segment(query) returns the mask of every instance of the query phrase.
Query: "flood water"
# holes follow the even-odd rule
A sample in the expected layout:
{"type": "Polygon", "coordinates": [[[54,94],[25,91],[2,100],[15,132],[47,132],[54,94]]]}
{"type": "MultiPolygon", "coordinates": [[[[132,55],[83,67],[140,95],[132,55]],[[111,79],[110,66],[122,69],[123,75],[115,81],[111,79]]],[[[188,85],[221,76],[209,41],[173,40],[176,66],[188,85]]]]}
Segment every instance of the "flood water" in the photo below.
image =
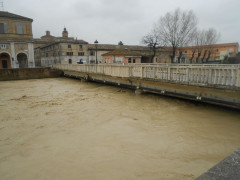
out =
{"type": "Polygon", "coordinates": [[[63,78],[45,79],[0,82],[0,179],[32,180],[61,179],[104,180],[128,180],[187,179],[194,179],[203,173],[240,147],[240,112],[232,110],[204,104],[197,105],[193,103],[167,97],[150,94],[135,95],[134,91],[115,87],[63,78]]]}

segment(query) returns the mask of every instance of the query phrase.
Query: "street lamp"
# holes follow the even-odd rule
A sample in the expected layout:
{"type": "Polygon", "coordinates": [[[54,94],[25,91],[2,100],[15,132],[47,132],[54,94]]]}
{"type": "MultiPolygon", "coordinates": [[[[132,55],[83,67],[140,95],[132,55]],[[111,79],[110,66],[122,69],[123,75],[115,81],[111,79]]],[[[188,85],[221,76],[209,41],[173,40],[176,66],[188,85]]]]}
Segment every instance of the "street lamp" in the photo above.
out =
{"type": "Polygon", "coordinates": [[[97,39],[94,43],[96,47],[96,64],[98,64],[97,55],[97,51],[98,43],[97,39]]]}

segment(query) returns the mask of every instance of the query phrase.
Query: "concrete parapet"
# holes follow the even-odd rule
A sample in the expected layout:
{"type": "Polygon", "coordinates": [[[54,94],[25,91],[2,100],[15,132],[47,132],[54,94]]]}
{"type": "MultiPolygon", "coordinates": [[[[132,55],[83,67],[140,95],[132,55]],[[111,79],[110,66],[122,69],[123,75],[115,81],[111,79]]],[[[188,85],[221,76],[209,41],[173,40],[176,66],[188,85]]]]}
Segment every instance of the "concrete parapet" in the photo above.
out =
{"type": "Polygon", "coordinates": [[[69,77],[80,78],[84,79],[86,76],[89,81],[93,81],[112,85],[130,88],[159,94],[163,95],[177,97],[197,101],[209,103],[214,104],[240,109],[240,91],[238,90],[221,88],[200,86],[192,85],[181,84],[174,82],[161,81],[152,79],[145,79],[130,77],[119,77],[100,74],[92,73],[88,73],[73,71],[64,70],[64,75],[69,77]]]}
{"type": "Polygon", "coordinates": [[[74,71],[82,72],[87,73],[92,73],[106,75],[117,77],[135,78],[156,80],[160,81],[164,81],[182,84],[209,87],[222,87],[228,89],[240,89],[240,65],[199,65],[187,64],[183,65],[163,64],[151,65],[141,64],[127,65],[113,64],[109,64],[89,65],[91,64],[83,65],[61,64],[56,64],[52,66],[55,69],[74,71]]]}

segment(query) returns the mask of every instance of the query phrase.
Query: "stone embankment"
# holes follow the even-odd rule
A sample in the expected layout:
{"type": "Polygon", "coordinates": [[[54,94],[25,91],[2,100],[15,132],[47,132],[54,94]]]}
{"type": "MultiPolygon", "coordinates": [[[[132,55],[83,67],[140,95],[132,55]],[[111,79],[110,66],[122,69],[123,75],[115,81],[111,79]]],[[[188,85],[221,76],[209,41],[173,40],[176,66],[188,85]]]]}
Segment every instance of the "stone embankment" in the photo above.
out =
{"type": "Polygon", "coordinates": [[[17,80],[33,79],[50,78],[59,77],[62,75],[62,71],[58,70],[54,70],[49,68],[19,68],[15,69],[0,69],[0,81],[17,80]]]}
{"type": "Polygon", "coordinates": [[[213,179],[224,180],[226,179],[231,180],[239,180],[240,178],[240,148],[239,148],[229,156],[222,161],[218,164],[213,167],[205,173],[195,180],[215,180],[213,179]]]}

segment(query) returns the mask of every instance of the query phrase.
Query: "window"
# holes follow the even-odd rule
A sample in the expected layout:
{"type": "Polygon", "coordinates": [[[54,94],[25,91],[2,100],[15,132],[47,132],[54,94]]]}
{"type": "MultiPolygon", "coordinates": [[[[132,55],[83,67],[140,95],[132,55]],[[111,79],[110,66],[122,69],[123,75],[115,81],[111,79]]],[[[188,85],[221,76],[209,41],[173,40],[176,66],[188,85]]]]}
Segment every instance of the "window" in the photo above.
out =
{"type": "Polygon", "coordinates": [[[95,55],[95,51],[91,50],[90,52],[90,56],[94,56],[95,55]]]}
{"type": "Polygon", "coordinates": [[[17,23],[17,34],[23,34],[23,24],[17,23]]]}
{"type": "Polygon", "coordinates": [[[79,45],[79,48],[82,49],[82,45],[79,45]]]}
{"type": "Polygon", "coordinates": [[[131,58],[129,58],[128,61],[128,63],[131,63],[131,58]]]}
{"type": "Polygon", "coordinates": [[[8,49],[8,44],[0,44],[0,49],[8,49]]]}
{"type": "Polygon", "coordinates": [[[19,50],[24,50],[24,44],[19,44],[18,47],[19,50]]]}
{"type": "Polygon", "coordinates": [[[7,24],[5,23],[0,23],[0,34],[3,34],[8,33],[7,24]]]}
{"type": "Polygon", "coordinates": [[[116,60],[117,63],[121,63],[123,58],[121,57],[117,57],[116,60]]]}
{"type": "Polygon", "coordinates": [[[69,61],[69,64],[72,64],[72,59],[67,60],[69,61]]]}
{"type": "Polygon", "coordinates": [[[133,63],[136,63],[136,61],[137,60],[133,59],[133,63]]]}
{"type": "Polygon", "coordinates": [[[46,57],[48,57],[48,53],[46,53],[46,57]]]}
{"type": "Polygon", "coordinates": [[[67,52],[67,56],[73,56],[73,52],[67,52]]]}
{"type": "Polygon", "coordinates": [[[84,56],[84,52],[78,52],[78,56],[84,56]]]}
{"type": "Polygon", "coordinates": [[[71,44],[70,45],[69,43],[68,48],[71,48],[71,44]]]}

